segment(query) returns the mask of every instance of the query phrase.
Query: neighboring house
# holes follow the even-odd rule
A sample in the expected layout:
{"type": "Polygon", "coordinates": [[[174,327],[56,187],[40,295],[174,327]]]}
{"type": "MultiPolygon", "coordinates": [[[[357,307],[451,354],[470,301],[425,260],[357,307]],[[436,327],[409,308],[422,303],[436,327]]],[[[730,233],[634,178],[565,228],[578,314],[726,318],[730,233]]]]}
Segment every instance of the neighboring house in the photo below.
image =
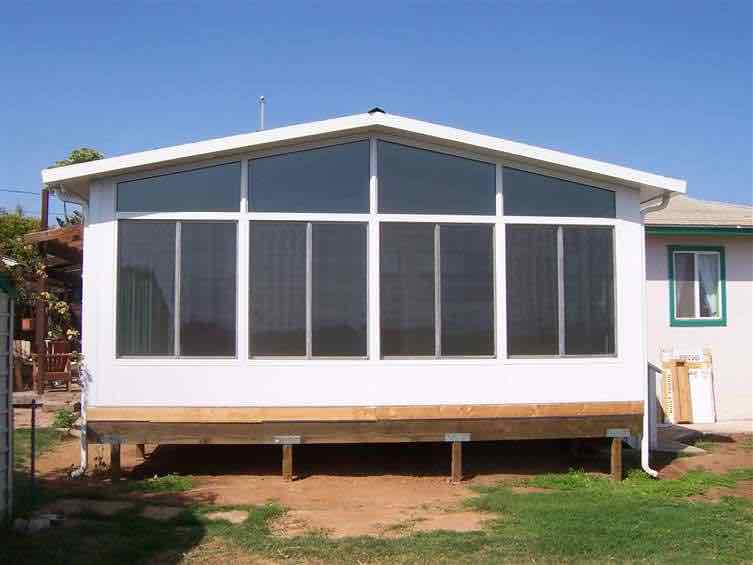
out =
{"type": "Polygon", "coordinates": [[[700,200],[678,195],[671,199],[666,209],[646,214],[647,334],[648,356],[650,362],[661,364],[661,350],[711,350],[716,417],[720,421],[753,419],[753,207],[700,200]]]}
{"type": "Polygon", "coordinates": [[[12,511],[13,445],[13,419],[11,378],[12,380],[13,322],[13,307],[15,291],[11,279],[6,273],[0,272],[0,525],[10,517],[12,511]]]}
{"type": "Polygon", "coordinates": [[[83,337],[86,433],[90,442],[112,444],[113,470],[118,469],[119,443],[267,443],[283,445],[284,475],[289,478],[293,443],[444,441],[453,443],[453,471],[458,470],[461,441],[641,435],[647,392],[644,307],[643,206],[685,189],[684,181],[376,111],[369,113],[165,148],[42,171],[43,182],[63,198],[84,204],[83,337]]]}

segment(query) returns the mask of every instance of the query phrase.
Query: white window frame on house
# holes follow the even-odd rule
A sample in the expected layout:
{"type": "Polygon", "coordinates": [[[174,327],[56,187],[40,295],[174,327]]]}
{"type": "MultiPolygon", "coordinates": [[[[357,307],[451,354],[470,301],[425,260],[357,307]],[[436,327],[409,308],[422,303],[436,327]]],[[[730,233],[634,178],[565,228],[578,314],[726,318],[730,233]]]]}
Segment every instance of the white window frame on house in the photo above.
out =
{"type": "MultiPolygon", "coordinates": [[[[367,311],[366,326],[367,356],[360,357],[289,357],[288,361],[310,363],[346,361],[397,363],[410,359],[418,361],[474,361],[489,359],[518,363],[541,362],[541,357],[512,357],[507,355],[505,245],[505,225],[521,224],[557,226],[607,226],[613,229],[613,262],[618,263],[620,210],[615,218],[597,218],[542,216],[504,216],[503,167],[509,167],[618,192],[620,186],[527,164],[397,135],[379,134],[340,136],[323,141],[291,144],[273,149],[252,152],[225,158],[208,159],[185,165],[162,168],[156,171],[158,175],[177,173],[224,163],[240,162],[240,200],[237,212],[118,212],[117,207],[117,192],[113,197],[113,216],[115,220],[230,221],[237,222],[236,278],[236,355],[232,358],[196,358],[184,359],[169,357],[166,362],[183,362],[211,364],[224,361],[249,365],[256,363],[277,363],[285,361],[284,357],[254,357],[249,352],[250,320],[249,273],[250,225],[251,221],[353,223],[366,224],[367,311]],[[492,225],[492,311],[494,356],[448,356],[384,357],[381,352],[380,309],[380,224],[389,222],[410,223],[492,225]],[[369,168],[369,211],[365,213],[256,212],[249,209],[249,161],[262,157],[320,148],[368,139],[370,145],[369,168]],[[380,140],[488,163],[495,167],[495,213],[491,215],[455,214],[381,214],[378,209],[377,144],[380,140]]],[[[584,357],[595,361],[612,362],[619,354],[619,301],[614,301],[614,354],[554,357],[551,361],[576,363],[584,357]]],[[[155,171],[145,173],[121,175],[112,179],[116,191],[118,183],[155,176],[155,171]]],[[[156,357],[115,357],[118,363],[152,363],[156,357]]],[[[614,291],[619,288],[621,272],[614,268],[614,291]]],[[[113,326],[113,343],[117,343],[117,321],[113,326]]],[[[115,236],[115,253],[119,247],[115,236]]]]}

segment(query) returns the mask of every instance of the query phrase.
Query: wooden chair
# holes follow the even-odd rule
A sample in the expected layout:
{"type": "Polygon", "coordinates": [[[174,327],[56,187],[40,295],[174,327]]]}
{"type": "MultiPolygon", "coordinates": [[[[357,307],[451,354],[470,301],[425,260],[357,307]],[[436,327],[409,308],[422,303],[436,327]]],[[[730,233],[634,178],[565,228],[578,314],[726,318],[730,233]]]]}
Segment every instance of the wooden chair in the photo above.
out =
{"type": "Polygon", "coordinates": [[[71,361],[71,352],[57,352],[59,346],[53,343],[46,343],[45,349],[46,349],[45,357],[46,373],[42,381],[39,369],[39,360],[38,356],[34,356],[34,375],[33,380],[39,392],[43,392],[45,387],[55,382],[60,381],[64,382],[66,386],[66,390],[69,391],[72,380],[71,361]]]}

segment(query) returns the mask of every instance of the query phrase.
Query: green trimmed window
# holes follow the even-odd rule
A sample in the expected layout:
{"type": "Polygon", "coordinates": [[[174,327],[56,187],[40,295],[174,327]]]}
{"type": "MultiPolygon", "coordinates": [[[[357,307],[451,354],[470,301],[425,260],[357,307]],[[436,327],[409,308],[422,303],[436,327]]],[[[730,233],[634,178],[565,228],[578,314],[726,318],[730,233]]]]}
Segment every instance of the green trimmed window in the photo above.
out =
{"type": "Polygon", "coordinates": [[[672,246],[669,251],[670,326],[726,326],[726,288],[724,247],[672,246]]]}

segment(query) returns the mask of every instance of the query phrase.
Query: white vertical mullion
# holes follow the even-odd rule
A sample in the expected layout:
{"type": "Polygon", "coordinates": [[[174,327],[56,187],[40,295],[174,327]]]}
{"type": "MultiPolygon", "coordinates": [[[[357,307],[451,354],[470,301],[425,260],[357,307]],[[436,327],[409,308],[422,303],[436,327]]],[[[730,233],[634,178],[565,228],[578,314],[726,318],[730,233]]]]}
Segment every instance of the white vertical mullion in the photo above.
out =
{"type": "Polygon", "coordinates": [[[381,356],[380,325],[380,228],[377,217],[378,207],[377,147],[376,138],[370,137],[370,176],[369,191],[370,213],[368,223],[367,252],[367,297],[368,303],[367,324],[368,356],[370,360],[379,360],[381,356]]]}
{"type": "Polygon", "coordinates": [[[498,220],[493,227],[493,256],[494,298],[495,355],[499,358],[505,358],[507,354],[506,309],[506,270],[505,261],[506,257],[505,242],[505,226],[502,218],[504,211],[503,168],[501,164],[496,164],[495,185],[495,210],[498,220]]]}
{"type": "Polygon", "coordinates": [[[565,355],[565,308],[564,285],[564,235],[562,226],[558,226],[557,231],[557,272],[558,294],[558,332],[559,354],[561,356],[565,355]]]}
{"type": "Polygon", "coordinates": [[[307,221],[306,228],[306,258],[305,281],[305,306],[306,330],[305,334],[306,348],[306,357],[310,359],[312,356],[312,223],[307,221]]]}
{"type": "Polygon", "coordinates": [[[249,209],[249,188],[248,159],[241,159],[241,186],[240,195],[241,193],[240,209],[241,213],[247,213],[249,209]]]}
{"type": "Polygon", "coordinates": [[[181,355],[180,346],[180,324],[181,320],[180,315],[181,275],[181,235],[182,225],[181,221],[176,221],[175,230],[175,248],[174,289],[174,350],[173,355],[177,357],[181,355]]]}
{"type": "Polygon", "coordinates": [[[248,359],[249,347],[249,303],[250,235],[250,228],[248,220],[240,219],[237,226],[237,239],[236,262],[237,266],[236,281],[237,286],[236,295],[236,316],[237,320],[236,325],[237,338],[236,343],[236,357],[240,360],[244,361],[248,359]]]}

